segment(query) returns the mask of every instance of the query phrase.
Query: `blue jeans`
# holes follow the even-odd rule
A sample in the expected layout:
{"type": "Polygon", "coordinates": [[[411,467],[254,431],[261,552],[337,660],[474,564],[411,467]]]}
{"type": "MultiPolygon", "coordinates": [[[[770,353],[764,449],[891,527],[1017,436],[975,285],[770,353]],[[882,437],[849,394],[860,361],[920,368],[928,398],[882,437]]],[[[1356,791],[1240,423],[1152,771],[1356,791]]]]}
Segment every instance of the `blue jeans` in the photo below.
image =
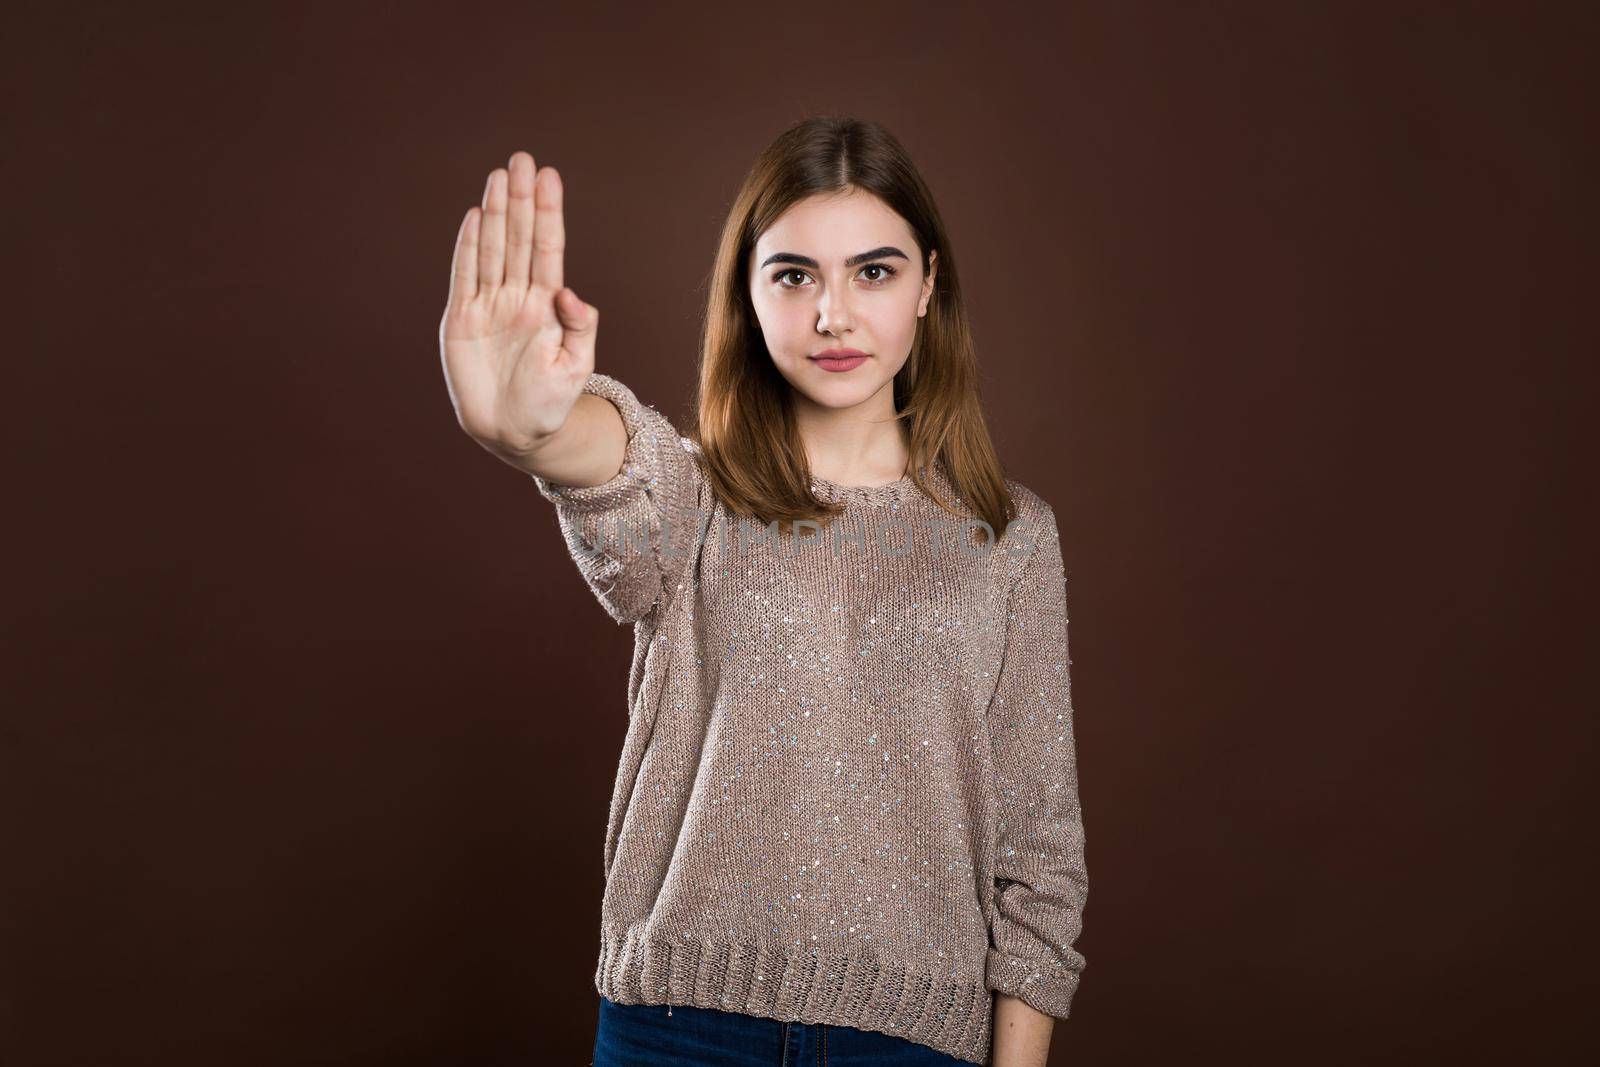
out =
{"type": "Polygon", "coordinates": [[[848,1027],[780,1021],[732,1012],[673,1004],[670,1017],[665,1005],[622,1005],[601,996],[593,1067],[954,1067],[967,1062],[898,1036],[848,1027]]]}

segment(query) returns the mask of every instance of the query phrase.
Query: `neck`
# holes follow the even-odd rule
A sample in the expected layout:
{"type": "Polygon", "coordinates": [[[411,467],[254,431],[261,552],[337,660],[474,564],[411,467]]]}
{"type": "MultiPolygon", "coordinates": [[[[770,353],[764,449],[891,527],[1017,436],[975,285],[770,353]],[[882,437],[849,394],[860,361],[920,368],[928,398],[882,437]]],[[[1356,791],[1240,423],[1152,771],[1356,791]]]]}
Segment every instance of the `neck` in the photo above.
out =
{"type": "Polygon", "coordinates": [[[793,398],[796,423],[813,475],[843,485],[877,486],[897,481],[906,474],[910,456],[908,441],[893,406],[893,387],[891,381],[871,397],[849,408],[830,408],[818,404],[796,391],[793,398]]]}

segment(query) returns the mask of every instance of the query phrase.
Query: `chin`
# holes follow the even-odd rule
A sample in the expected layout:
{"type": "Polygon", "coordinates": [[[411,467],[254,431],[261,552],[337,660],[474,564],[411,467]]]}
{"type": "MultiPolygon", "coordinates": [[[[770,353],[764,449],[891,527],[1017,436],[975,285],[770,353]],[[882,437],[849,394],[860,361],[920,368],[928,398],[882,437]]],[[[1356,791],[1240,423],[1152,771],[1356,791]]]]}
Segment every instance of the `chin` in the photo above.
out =
{"type": "Polygon", "coordinates": [[[885,386],[891,384],[892,379],[861,379],[847,380],[849,375],[836,375],[818,370],[816,375],[828,380],[818,381],[814,378],[794,387],[818,406],[835,409],[849,408],[866,401],[875,395],[885,386]]]}

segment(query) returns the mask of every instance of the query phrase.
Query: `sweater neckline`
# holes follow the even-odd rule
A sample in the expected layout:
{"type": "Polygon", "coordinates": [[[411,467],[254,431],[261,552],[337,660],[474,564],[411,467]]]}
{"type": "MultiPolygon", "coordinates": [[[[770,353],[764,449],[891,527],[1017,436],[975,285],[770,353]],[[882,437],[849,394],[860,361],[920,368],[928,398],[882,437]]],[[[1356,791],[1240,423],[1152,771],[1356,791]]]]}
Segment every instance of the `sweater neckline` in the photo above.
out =
{"type": "MultiPolygon", "coordinates": [[[[812,491],[829,502],[846,503],[858,503],[876,506],[907,501],[921,493],[912,476],[909,472],[898,480],[879,486],[847,486],[812,474],[812,491]]],[[[922,468],[925,477],[927,468],[922,468]]]]}

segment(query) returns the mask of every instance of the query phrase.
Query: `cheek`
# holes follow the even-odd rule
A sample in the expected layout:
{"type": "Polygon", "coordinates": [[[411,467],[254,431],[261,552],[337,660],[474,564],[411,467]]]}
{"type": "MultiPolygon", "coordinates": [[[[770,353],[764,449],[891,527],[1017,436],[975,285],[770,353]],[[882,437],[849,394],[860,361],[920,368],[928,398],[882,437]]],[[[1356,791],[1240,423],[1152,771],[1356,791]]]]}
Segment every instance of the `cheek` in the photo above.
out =
{"type": "Polygon", "coordinates": [[[902,293],[898,293],[874,306],[871,321],[874,333],[883,339],[909,343],[915,332],[918,321],[916,312],[920,295],[914,288],[902,293]]]}
{"type": "Polygon", "coordinates": [[[806,347],[809,343],[808,334],[813,330],[816,320],[815,311],[804,306],[803,300],[765,299],[756,301],[755,306],[769,349],[778,355],[783,355],[787,350],[806,347]]]}

